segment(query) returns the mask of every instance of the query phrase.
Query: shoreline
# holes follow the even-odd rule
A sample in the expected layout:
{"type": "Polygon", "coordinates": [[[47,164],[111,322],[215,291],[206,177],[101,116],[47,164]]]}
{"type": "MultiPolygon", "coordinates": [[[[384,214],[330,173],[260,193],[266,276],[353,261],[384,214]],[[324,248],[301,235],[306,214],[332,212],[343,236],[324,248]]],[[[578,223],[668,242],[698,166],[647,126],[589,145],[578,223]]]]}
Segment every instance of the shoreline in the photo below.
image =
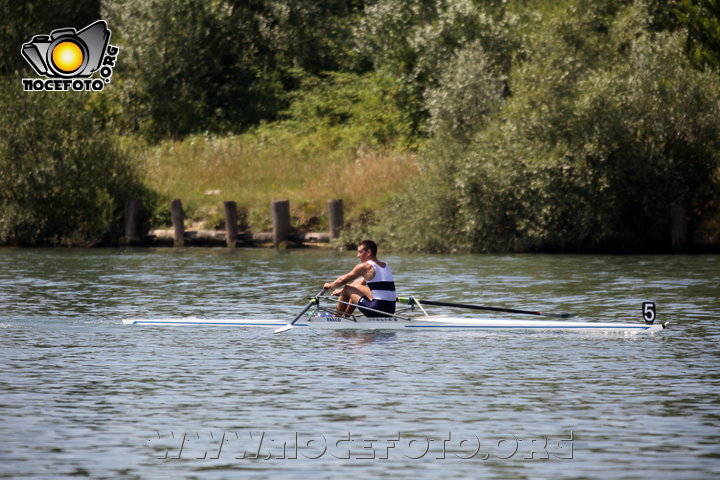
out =
{"type": "MultiPolygon", "coordinates": [[[[198,230],[186,230],[183,235],[183,246],[194,247],[249,247],[270,248],[275,246],[273,232],[237,232],[234,244],[228,242],[228,236],[225,230],[198,230]]],[[[321,248],[331,248],[331,235],[327,232],[297,232],[289,234],[287,239],[280,242],[280,246],[298,248],[310,247],[321,248]]],[[[174,229],[156,229],[149,232],[143,239],[127,241],[122,238],[120,242],[121,246],[153,247],[174,246],[176,241],[174,229]]]]}

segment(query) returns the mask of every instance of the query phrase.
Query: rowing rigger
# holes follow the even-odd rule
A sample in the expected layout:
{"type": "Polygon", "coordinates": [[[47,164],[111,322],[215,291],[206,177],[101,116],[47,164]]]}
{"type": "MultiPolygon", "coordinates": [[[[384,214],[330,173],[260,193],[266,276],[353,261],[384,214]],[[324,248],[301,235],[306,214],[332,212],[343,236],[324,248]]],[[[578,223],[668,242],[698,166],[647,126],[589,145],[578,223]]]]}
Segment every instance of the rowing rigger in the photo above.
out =
{"type": "MultiPolygon", "coordinates": [[[[668,323],[655,323],[654,303],[652,307],[652,319],[644,315],[645,323],[610,323],[551,320],[530,320],[499,318],[493,318],[488,316],[465,318],[446,315],[429,315],[422,304],[431,304],[412,297],[400,297],[397,302],[409,305],[395,314],[378,317],[369,317],[359,314],[343,317],[336,315],[335,309],[321,305],[321,299],[330,299],[319,294],[312,298],[303,311],[291,322],[274,319],[205,319],[193,317],[157,319],[123,319],[123,323],[128,325],[183,326],[198,325],[213,326],[260,327],[273,328],[279,333],[294,327],[304,327],[335,330],[351,329],[356,330],[378,330],[382,329],[395,330],[409,329],[422,330],[523,330],[568,331],[638,333],[652,333],[661,331],[667,327],[668,323]],[[423,315],[411,316],[416,306],[423,315]]],[[[566,318],[569,314],[544,314],[540,312],[506,309],[516,313],[551,316],[566,318]]],[[[433,302],[434,304],[443,303],[447,306],[469,307],[463,304],[447,304],[447,302],[433,302]]],[[[497,307],[475,308],[496,311],[503,311],[497,307]]],[[[643,303],[644,313],[648,311],[643,303]]]]}

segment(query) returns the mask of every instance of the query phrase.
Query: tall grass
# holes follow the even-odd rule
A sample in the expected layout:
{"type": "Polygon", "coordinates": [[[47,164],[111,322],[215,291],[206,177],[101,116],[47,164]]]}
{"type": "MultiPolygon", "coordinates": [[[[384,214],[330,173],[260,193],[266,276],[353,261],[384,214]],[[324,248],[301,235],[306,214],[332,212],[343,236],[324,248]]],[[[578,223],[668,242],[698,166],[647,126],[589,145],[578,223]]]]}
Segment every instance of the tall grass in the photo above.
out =
{"type": "Polygon", "coordinates": [[[194,135],[179,141],[165,141],[156,146],[134,149],[144,172],[147,185],[162,195],[165,203],[174,197],[182,200],[187,217],[206,228],[219,227],[222,216],[222,201],[235,200],[248,228],[254,231],[266,230],[271,226],[270,205],[272,200],[290,199],[294,227],[302,229],[326,228],[327,224],[327,201],[334,198],[344,199],[346,220],[365,212],[379,209],[403,182],[417,175],[416,156],[412,153],[399,149],[376,147],[339,148],[332,138],[302,136],[281,128],[262,127],[244,135],[213,136],[194,135]]]}

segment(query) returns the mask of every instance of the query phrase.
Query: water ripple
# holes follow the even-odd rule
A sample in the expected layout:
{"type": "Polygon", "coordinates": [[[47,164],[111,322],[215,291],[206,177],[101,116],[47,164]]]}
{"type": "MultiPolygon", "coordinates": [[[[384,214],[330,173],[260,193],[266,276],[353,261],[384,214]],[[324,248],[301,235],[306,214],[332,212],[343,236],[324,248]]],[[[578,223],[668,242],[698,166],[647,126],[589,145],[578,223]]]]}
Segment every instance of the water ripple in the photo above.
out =
{"type": "Polygon", "coordinates": [[[264,329],[127,327],[120,324],[121,317],[222,317],[290,318],[320,285],[355,265],[351,253],[304,251],[193,249],[189,250],[0,250],[0,362],[4,367],[0,380],[1,478],[59,478],[85,476],[96,478],[335,478],[340,474],[379,478],[712,478],[720,475],[720,417],[719,306],[720,262],[715,256],[389,256],[402,293],[431,299],[575,313],[587,321],[640,321],[640,302],[657,301],[660,320],[671,320],[671,329],[655,336],[632,337],[542,333],[352,332],[318,332],[298,329],[277,336],[264,329]]]}

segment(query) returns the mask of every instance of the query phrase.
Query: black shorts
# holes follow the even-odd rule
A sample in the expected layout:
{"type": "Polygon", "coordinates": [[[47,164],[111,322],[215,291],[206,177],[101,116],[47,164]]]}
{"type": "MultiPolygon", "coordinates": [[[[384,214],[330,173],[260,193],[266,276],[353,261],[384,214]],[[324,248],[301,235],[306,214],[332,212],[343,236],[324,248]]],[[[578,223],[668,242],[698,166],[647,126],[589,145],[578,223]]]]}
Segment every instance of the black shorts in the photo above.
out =
{"type": "Polygon", "coordinates": [[[375,299],[371,301],[366,297],[364,296],[358,301],[359,309],[366,317],[378,317],[389,316],[395,313],[395,301],[391,301],[375,299]],[[384,314],[362,308],[364,307],[385,312],[384,314]]]}

